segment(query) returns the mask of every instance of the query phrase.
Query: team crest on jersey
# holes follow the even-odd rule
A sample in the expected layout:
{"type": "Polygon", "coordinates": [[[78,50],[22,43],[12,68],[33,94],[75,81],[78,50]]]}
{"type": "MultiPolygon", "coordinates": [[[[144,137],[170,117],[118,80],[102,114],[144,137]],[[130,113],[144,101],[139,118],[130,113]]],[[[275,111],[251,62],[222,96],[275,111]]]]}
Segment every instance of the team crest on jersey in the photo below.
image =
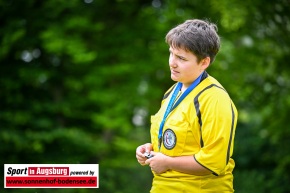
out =
{"type": "Polygon", "coordinates": [[[169,150],[173,149],[175,147],[176,143],[176,135],[172,129],[166,129],[163,136],[163,143],[165,148],[169,150]]]}

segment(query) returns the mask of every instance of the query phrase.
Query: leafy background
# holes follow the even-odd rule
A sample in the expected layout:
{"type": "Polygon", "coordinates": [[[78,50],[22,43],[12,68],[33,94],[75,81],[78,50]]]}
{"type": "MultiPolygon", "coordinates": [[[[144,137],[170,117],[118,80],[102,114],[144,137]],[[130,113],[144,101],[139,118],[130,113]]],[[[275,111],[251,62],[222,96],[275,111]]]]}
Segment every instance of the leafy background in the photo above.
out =
{"type": "MultiPolygon", "coordinates": [[[[236,162],[234,186],[237,193],[261,192],[278,193],[290,192],[288,184],[290,180],[290,151],[289,146],[290,130],[288,121],[290,113],[290,69],[289,64],[290,46],[290,20],[289,16],[290,4],[288,0],[263,1],[211,0],[178,1],[144,0],[73,0],[67,1],[49,0],[45,1],[27,0],[0,0],[0,160],[0,164],[28,164],[61,163],[65,164],[90,163],[100,163],[100,189],[4,189],[0,192],[75,193],[106,192],[111,193],[144,193],[150,190],[152,176],[149,167],[142,167],[136,162],[135,151],[137,146],[149,141],[149,117],[158,110],[163,93],[173,83],[170,79],[168,65],[168,47],[163,40],[168,30],[187,19],[194,18],[207,19],[217,24],[222,41],[222,46],[215,62],[207,71],[223,84],[236,104],[239,111],[239,119],[236,133],[234,158],[236,162]]],[[[2,174],[0,186],[4,187],[2,174]]]]}

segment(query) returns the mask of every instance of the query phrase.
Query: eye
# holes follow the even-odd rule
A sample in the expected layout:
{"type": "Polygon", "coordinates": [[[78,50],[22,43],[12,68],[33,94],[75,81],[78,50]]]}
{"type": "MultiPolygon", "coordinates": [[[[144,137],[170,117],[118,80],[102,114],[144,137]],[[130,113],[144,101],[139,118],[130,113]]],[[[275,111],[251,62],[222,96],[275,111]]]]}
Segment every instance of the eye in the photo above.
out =
{"type": "Polygon", "coordinates": [[[185,61],[186,61],[186,59],[180,56],[176,56],[178,57],[178,59],[185,61]]]}

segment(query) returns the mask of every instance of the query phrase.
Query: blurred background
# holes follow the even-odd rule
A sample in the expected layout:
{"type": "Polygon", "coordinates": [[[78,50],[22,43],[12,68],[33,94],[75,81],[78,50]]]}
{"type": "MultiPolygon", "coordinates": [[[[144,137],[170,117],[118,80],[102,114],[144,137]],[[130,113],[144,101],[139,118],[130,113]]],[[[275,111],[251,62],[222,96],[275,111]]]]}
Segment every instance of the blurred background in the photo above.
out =
{"type": "Polygon", "coordinates": [[[3,164],[78,164],[99,163],[100,189],[4,189],[0,192],[17,193],[89,193],[93,192],[112,193],[148,193],[151,186],[152,175],[149,167],[143,167],[138,164],[135,157],[136,147],[149,141],[150,116],[158,110],[163,94],[173,83],[171,79],[168,64],[168,47],[164,40],[166,33],[173,27],[191,18],[207,19],[217,24],[222,42],[221,49],[214,64],[208,69],[208,73],[218,79],[228,91],[239,111],[239,119],[236,131],[234,158],[236,162],[234,185],[237,193],[283,193],[290,192],[290,128],[289,124],[290,110],[290,33],[289,0],[218,0],[179,0],[173,1],[153,0],[70,0],[66,1],[52,0],[41,1],[35,0],[0,0],[0,158],[1,162],[0,188],[4,187],[3,182],[3,164]]]}

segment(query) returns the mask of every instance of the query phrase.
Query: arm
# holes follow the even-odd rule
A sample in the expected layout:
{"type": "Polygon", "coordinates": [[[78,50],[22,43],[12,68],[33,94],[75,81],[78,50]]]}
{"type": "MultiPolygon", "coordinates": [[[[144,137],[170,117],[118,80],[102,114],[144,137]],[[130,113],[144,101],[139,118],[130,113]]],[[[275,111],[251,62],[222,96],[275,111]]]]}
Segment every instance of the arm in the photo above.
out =
{"type": "Polygon", "coordinates": [[[217,87],[213,87],[214,91],[214,95],[209,95],[206,101],[200,100],[200,108],[202,124],[201,130],[202,130],[200,139],[202,143],[200,151],[195,154],[194,157],[196,161],[206,168],[208,168],[215,175],[219,175],[223,173],[229,163],[233,150],[235,130],[237,119],[237,112],[234,105],[228,95],[225,91],[217,87]]]}
{"type": "Polygon", "coordinates": [[[154,157],[147,160],[146,160],[145,164],[148,164],[155,173],[158,174],[162,173],[168,170],[173,170],[185,173],[196,175],[208,175],[212,173],[212,172],[202,166],[198,163],[195,160],[193,155],[191,156],[187,156],[173,157],[167,156],[161,153],[152,152],[150,153],[154,155],[154,157]]]}

